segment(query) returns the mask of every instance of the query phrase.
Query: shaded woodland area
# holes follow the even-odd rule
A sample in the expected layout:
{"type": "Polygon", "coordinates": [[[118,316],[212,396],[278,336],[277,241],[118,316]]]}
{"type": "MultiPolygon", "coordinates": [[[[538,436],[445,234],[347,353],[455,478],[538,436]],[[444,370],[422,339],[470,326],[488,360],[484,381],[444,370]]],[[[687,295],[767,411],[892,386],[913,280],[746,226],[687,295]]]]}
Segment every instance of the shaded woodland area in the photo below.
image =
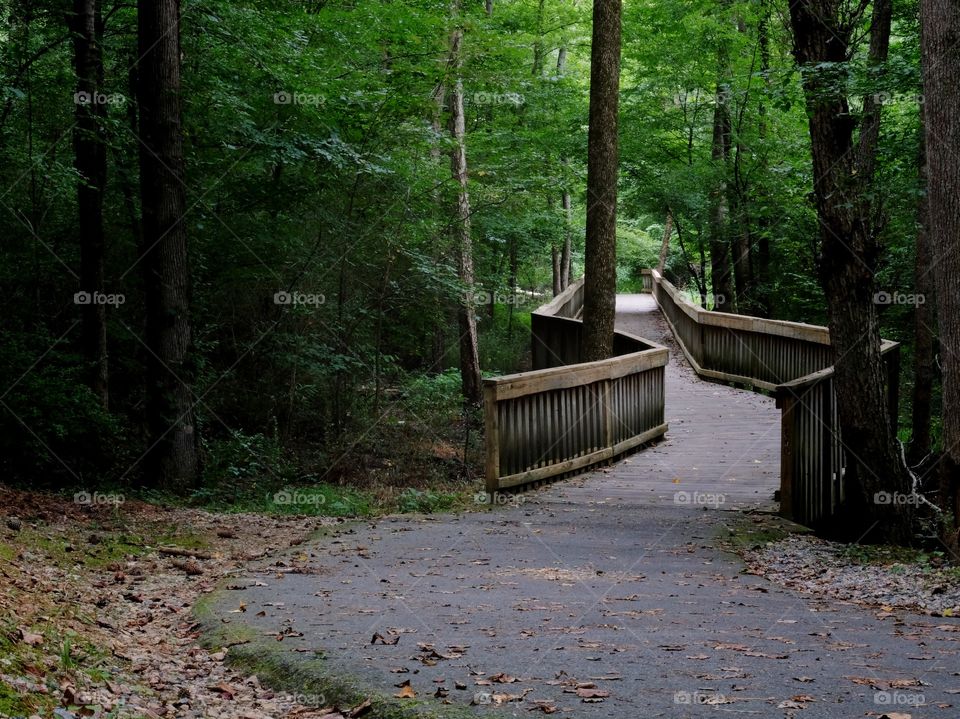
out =
{"type": "MultiPolygon", "coordinates": [[[[929,2],[924,50],[918,2],[840,0],[597,4],[568,1],[347,3],[31,1],[0,2],[0,225],[3,237],[0,277],[7,301],[0,345],[3,473],[9,482],[59,489],[102,487],[154,489],[227,502],[250,491],[290,484],[456,491],[476,480],[483,438],[479,420],[480,378],[529,367],[529,312],[588,269],[586,315],[591,358],[610,351],[613,293],[639,290],[641,268],[654,267],[709,309],[829,325],[834,339],[845,439],[864,450],[855,470],[865,497],[880,489],[929,492],[948,514],[957,512],[955,358],[939,344],[935,308],[953,313],[956,125],[948,69],[956,53],[938,33],[957,20],[944,4],[929,2]],[[896,437],[883,412],[879,337],[903,342],[901,429],[896,437]],[[587,189],[589,171],[607,190],[587,189]]],[[[956,346],[953,321],[941,323],[948,347],[956,346]]]]}

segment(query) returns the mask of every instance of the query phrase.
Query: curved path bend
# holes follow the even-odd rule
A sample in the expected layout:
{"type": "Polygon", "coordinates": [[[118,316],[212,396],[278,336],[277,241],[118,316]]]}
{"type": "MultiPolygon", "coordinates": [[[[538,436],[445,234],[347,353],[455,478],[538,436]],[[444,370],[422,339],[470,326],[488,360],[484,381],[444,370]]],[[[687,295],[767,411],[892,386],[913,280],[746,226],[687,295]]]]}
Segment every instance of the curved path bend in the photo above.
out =
{"type": "Polygon", "coordinates": [[[668,439],[614,466],[522,496],[514,506],[453,516],[394,517],[351,527],[289,559],[301,573],[278,573],[276,567],[253,570],[215,598],[214,609],[225,621],[250,624],[259,636],[284,633],[283,643],[271,642],[294,666],[318,651],[335,672],[382,694],[397,694],[396,685],[407,680],[418,698],[432,697],[440,686],[447,696],[430,700],[439,712],[450,706],[485,716],[536,716],[555,706],[555,716],[629,719],[731,715],[833,719],[905,712],[914,718],[959,716],[960,635],[936,628],[946,621],[899,613],[881,618],[865,609],[785,590],[743,571],[739,559],[718,549],[716,538],[748,508],[772,509],[778,469],[778,414],[769,398],[697,379],[681,357],[649,296],[624,296],[618,303],[619,326],[672,348],[667,374],[668,439]],[[677,491],[724,497],[718,509],[675,501],[677,491]],[[601,696],[576,695],[577,684],[593,684],[601,696]],[[370,643],[375,633],[396,644],[370,643]]]}

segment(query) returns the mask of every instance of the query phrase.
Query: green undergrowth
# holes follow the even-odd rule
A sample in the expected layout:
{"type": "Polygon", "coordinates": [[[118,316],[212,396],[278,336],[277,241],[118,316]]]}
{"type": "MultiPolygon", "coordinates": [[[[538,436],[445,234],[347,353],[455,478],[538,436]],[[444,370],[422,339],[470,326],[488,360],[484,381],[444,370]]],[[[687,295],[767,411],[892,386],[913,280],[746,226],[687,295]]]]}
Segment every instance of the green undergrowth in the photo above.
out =
{"type": "Polygon", "coordinates": [[[398,513],[429,513],[459,511],[470,508],[474,492],[465,482],[439,488],[387,487],[360,488],[322,483],[318,484],[294,484],[228,493],[199,490],[185,497],[155,492],[144,493],[143,499],[158,504],[194,507],[220,513],[254,513],[279,516],[319,516],[345,518],[367,518],[398,513]]]}
{"type": "Polygon", "coordinates": [[[960,582],[960,564],[951,561],[949,556],[945,551],[927,550],[889,545],[848,545],[842,549],[842,556],[849,562],[859,565],[875,565],[888,567],[894,572],[903,571],[908,567],[919,569],[923,573],[952,580],[952,582],[960,582]]]}

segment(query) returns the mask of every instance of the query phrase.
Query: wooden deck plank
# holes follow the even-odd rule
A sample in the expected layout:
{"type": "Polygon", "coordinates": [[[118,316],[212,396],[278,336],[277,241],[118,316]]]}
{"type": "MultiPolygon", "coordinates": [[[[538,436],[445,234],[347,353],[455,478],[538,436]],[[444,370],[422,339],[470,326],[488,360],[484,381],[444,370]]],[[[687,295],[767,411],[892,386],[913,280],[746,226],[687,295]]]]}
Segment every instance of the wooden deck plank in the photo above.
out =
{"type": "Polygon", "coordinates": [[[779,487],[780,413],[771,397],[700,379],[688,365],[651,295],[618,295],[617,327],[669,347],[670,358],[666,369],[666,419],[669,429],[663,441],[610,467],[592,472],[557,486],[568,498],[595,502],[599,500],[650,503],[674,503],[676,493],[722,495],[724,510],[752,506],[775,510],[774,493],[779,487]]]}

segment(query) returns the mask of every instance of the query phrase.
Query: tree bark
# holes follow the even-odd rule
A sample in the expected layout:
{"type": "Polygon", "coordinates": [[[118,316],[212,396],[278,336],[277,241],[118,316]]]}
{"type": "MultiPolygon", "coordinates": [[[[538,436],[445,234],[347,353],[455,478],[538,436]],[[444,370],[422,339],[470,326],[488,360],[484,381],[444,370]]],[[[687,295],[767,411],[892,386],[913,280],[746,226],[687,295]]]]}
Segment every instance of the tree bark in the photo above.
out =
{"type": "MultiPolygon", "coordinates": [[[[756,276],[757,284],[757,308],[760,315],[764,317],[773,316],[770,267],[771,259],[770,231],[772,226],[768,208],[758,217],[757,268],[756,276]]],[[[761,18],[758,23],[758,39],[761,73],[763,80],[765,93],[769,93],[771,88],[770,71],[769,12],[768,4],[764,2],[761,18]]],[[[767,157],[766,142],[768,134],[767,111],[765,100],[766,95],[761,95],[761,100],[758,106],[758,131],[761,147],[760,167],[763,174],[767,174],[767,157]]],[[[759,198],[765,207],[770,207],[764,195],[759,198]]],[[[761,193],[765,193],[764,182],[760,182],[761,193]]]]}
{"type": "Polygon", "coordinates": [[[583,362],[605,359],[612,355],[616,297],[616,233],[618,166],[618,112],[621,40],[621,0],[594,0],[589,115],[585,264],[583,346],[582,350],[583,362]]]}
{"type": "Polygon", "coordinates": [[[552,279],[552,288],[554,297],[558,296],[563,290],[561,275],[561,260],[560,251],[555,245],[551,245],[552,279]]]}
{"type": "Polygon", "coordinates": [[[545,9],[545,0],[538,0],[533,49],[532,77],[539,77],[543,74],[545,54],[543,39],[544,34],[543,29],[545,9]]]}
{"type": "Polygon", "coordinates": [[[103,218],[103,205],[107,171],[106,148],[103,125],[106,113],[103,94],[102,19],[99,0],[74,0],[73,12],[69,17],[70,30],[73,34],[74,64],[77,79],[75,101],[75,125],[73,133],[74,164],[79,180],[77,190],[81,270],[80,275],[80,290],[89,301],[80,307],[81,319],[82,351],[88,366],[88,383],[104,409],[109,407],[107,328],[107,305],[94,299],[105,294],[104,277],[105,252],[103,218]]]}
{"type": "MultiPolygon", "coordinates": [[[[842,437],[847,459],[847,500],[843,521],[845,530],[865,533],[868,540],[879,538],[908,542],[912,537],[910,504],[904,503],[882,503],[875,500],[878,492],[910,493],[912,488],[887,407],[884,389],[884,363],[880,353],[881,339],[874,297],[874,273],[879,248],[870,227],[865,193],[870,179],[857,173],[858,158],[853,141],[854,122],[850,115],[842,75],[836,75],[849,58],[851,32],[856,23],[839,17],[841,0],[790,0],[795,59],[801,68],[811,141],[815,197],[820,229],[819,276],[826,296],[835,373],[834,378],[842,437]]],[[[874,147],[860,147],[860,153],[876,151],[874,147]]]]}
{"type": "Polygon", "coordinates": [[[474,293],[474,274],[471,231],[471,212],[467,181],[468,175],[465,142],[465,124],[463,86],[460,71],[462,64],[461,50],[463,34],[459,16],[459,1],[452,5],[452,19],[455,25],[451,32],[449,46],[450,66],[455,76],[451,83],[449,107],[450,113],[449,131],[454,144],[451,153],[451,174],[457,188],[457,197],[455,211],[456,222],[455,227],[459,280],[467,293],[458,306],[459,346],[459,361],[463,396],[468,403],[479,404],[482,400],[482,382],[479,362],[474,293]]]}
{"type": "Polygon", "coordinates": [[[179,489],[195,482],[198,468],[197,445],[191,387],[194,373],[190,316],[190,271],[185,223],[184,167],[180,99],[180,8],[178,0],[138,0],[139,81],[138,96],[141,147],[140,166],[146,322],[146,344],[149,349],[146,368],[148,441],[150,445],[143,463],[148,477],[154,485],[179,489]]]}
{"type": "Polygon", "coordinates": [[[665,266],[669,250],[669,244],[673,229],[673,215],[668,211],[666,218],[660,253],[659,254],[657,270],[662,276],[665,266]]]}
{"type": "Polygon", "coordinates": [[[940,461],[942,505],[954,518],[954,535],[949,539],[957,549],[957,526],[960,522],[960,295],[957,291],[956,280],[960,273],[960,164],[955,160],[960,147],[960,85],[956,82],[960,74],[960,47],[957,42],[957,29],[960,25],[960,9],[955,2],[944,0],[921,0],[923,74],[928,193],[929,233],[936,285],[942,379],[942,439],[943,455],[940,461]]]}
{"type": "Polygon", "coordinates": [[[711,157],[720,177],[710,194],[709,223],[709,242],[712,286],[713,294],[713,310],[723,312],[733,312],[735,305],[733,278],[731,271],[730,244],[727,231],[726,181],[722,179],[726,172],[730,151],[730,138],[731,128],[728,102],[729,98],[725,83],[727,63],[725,49],[721,48],[719,55],[720,76],[716,87],[711,157]]]}
{"type": "Polygon", "coordinates": [[[933,386],[936,376],[934,349],[934,337],[936,320],[934,282],[927,202],[927,168],[924,106],[920,104],[921,130],[920,149],[918,161],[920,192],[917,211],[918,222],[915,246],[914,293],[924,300],[914,306],[914,382],[912,394],[912,428],[908,459],[912,466],[918,465],[930,454],[932,447],[931,427],[933,386]]]}
{"type": "Polygon", "coordinates": [[[564,241],[561,249],[560,258],[560,282],[562,290],[566,290],[570,283],[571,277],[572,233],[572,218],[571,195],[566,189],[562,194],[561,201],[562,208],[564,212],[564,241]]]}

